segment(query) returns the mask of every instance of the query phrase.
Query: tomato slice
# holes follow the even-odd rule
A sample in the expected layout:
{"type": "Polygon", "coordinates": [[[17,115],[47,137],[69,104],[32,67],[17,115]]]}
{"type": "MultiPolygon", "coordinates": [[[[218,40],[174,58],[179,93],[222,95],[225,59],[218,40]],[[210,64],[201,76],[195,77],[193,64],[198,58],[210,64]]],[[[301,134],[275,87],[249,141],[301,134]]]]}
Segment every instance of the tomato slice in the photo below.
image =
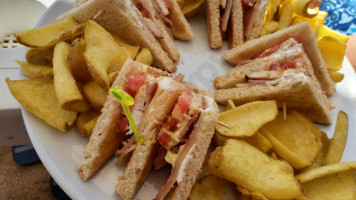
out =
{"type": "Polygon", "coordinates": [[[128,94],[129,94],[133,97],[135,97],[136,94],[138,89],[143,85],[147,77],[147,74],[140,74],[142,75],[130,76],[128,79],[128,86],[127,90],[128,94]]]}
{"type": "Polygon", "coordinates": [[[184,92],[183,92],[179,98],[177,103],[174,108],[172,112],[172,118],[176,119],[179,122],[183,120],[183,116],[188,110],[192,101],[193,96],[191,92],[188,90],[184,92]]]}
{"type": "Polygon", "coordinates": [[[162,128],[159,133],[157,137],[157,141],[165,148],[167,149],[168,145],[171,140],[171,136],[166,132],[165,133],[164,128],[162,128]]]}

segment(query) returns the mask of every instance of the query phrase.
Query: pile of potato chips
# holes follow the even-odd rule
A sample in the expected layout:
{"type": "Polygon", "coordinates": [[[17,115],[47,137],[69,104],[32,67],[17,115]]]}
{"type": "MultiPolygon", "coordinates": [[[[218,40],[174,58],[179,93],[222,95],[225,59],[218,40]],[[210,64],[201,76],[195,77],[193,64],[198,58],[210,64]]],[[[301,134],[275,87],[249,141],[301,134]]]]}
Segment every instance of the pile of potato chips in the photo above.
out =
{"type": "Polygon", "coordinates": [[[125,61],[130,58],[142,63],[150,65],[153,59],[151,53],[148,49],[142,48],[139,53],[140,47],[126,43],[116,36],[111,34],[98,24],[91,20],[84,24],[77,23],[71,16],[66,18],[49,25],[34,29],[19,32],[16,37],[19,42],[29,48],[26,55],[26,62],[16,61],[20,66],[23,72],[29,79],[13,81],[7,78],[6,81],[11,92],[16,99],[21,104],[29,111],[50,125],[64,132],[69,130],[73,126],[75,122],[80,133],[84,136],[90,136],[97,119],[108,94],[108,90],[113,82],[125,61]]]}
{"type": "Polygon", "coordinates": [[[333,137],[331,140],[310,120],[298,112],[291,110],[278,111],[276,101],[258,101],[249,103],[236,107],[230,100],[226,111],[222,112],[219,118],[220,125],[217,125],[214,140],[216,147],[210,154],[204,162],[203,169],[211,174],[198,181],[194,187],[190,199],[251,199],[255,200],[268,199],[305,199],[314,200],[318,199],[329,200],[344,199],[354,200],[356,196],[356,182],[355,178],[356,162],[349,162],[339,163],[343,154],[348,134],[348,117],[343,111],[339,112],[333,137]]]}

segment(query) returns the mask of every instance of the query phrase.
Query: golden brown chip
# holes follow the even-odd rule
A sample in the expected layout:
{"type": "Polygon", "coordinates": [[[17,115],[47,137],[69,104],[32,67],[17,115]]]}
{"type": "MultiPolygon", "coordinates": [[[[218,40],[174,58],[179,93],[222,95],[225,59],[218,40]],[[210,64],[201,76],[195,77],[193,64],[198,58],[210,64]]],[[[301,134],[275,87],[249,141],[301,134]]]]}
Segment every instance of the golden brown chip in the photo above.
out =
{"type": "Polygon", "coordinates": [[[341,159],[346,145],[348,134],[348,117],[346,113],[342,111],[341,110],[338,114],[337,120],[333,137],[330,142],[330,146],[328,151],[323,162],[323,165],[327,165],[336,163],[340,162],[341,159]]]}
{"type": "Polygon", "coordinates": [[[135,61],[148,65],[151,65],[153,61],[153,58],[151,53],[149,49],[145,48],[143,48],[137,55],[135,61]]]}
{"type": "Polygon", "coordinates": [[[6,81],[11,93],[20,104],[27,110],[48,124],[64,132],[68,131],[73,125],[77,117],[77,112],[67,111],[62,108],[57,99],[56,96],[53,80],[37,78],[28,79],[24,80],[18,80],[12,81],[8,78],[6,78],[6,81]]]}
{"type": "Polygon", "coordinates": [[[85,48],[86,47],[84,39],[80,38],[76,38],[71,44],[67,57],[67,61],[72,73],[73,77],[78,81],[85,82],[92,81],[93,79],[87,67],[86,62],[84,58],[84,54],[85,48]]]}
{"type": "Polygon", "coordinates": [[[289,111],[285,120],[283,114],[284,113],[279,112],[276,118],[272,121],[264,125],[260,130],[260,131],[270,142],[273,146],[273,151],[290,164],[296,169],[301,169],[311,165],[314,160],[318,154],[320,150],[322,145],[321,138],[321,133],[319,129],[311,120],[307,118],[303,115],[295,111],[289,111]]]}
{"type": "Polygon", "coordinates": [[[253,146],[244,141],[235,139],[228,139],[224,145],[215,149],[204,162],[203,169],[213,174],[226,179],[247,190],[263,194],[266,198],[275,199],[294,199],[302,194],[300,186],[297,180],[295,179],[293,169],[289,164],[284,161],[274,159],[265,154],[253,146]]]}
{"type": "Polygon", "coordinates": [[[356,161],[351,161],[353,162],[345,162],[333,164],[316,168],[306,171],[303,172],[297,175],[296,176],[297,179],[302,183],[308,182],[317,178],[322,177],[327,175],[332,174],[343,172],[349,170],[356,170],[356,161]]]}
{"type": "Polygon", "coordinates": [[[100,110],[103,106],[104,102],[105,103],[108,92],[98,85],[96,82],[92,81],[93,82],[89,82],[84,85],[83,90],[84,95],[89,102],[93,107],[94,108],[100,110]]]}
{"type": "Polygon", "coordinates": [[[310,181],[302,184],[304,192],[305,197],[311,200],[334,200],[338,199],[349,200],[353,200],[354,196],[355,178],[355,170],[348,170],[346,171],[327,175],[310,181]]]}
{"type": "Polygon", "coordinates": [[[109,67],[114,71],[119,71],[124,63],[131,56],[126,49],[119,46],[115,41],[111,34],[98,24],[90,19],[86,25],[84,32],[84,39],[86,43],[86,48],[84,52],[84,56],[89,70],[93,78],[101,87],[105,89],[109,89],[110,83],[108,77],[108,71],[109,67]]]}
{"type": "Polygon", "coordinates": [[[94,123],[94,125],[96,124],[96,120],[95,122],[94,121],[92,122],[92,120],[98,119],[97,118],[100,114],[100,112],[95,110],[90,110],[79,114],[78,118],[76,122],[76,127],[81,135],[86,137],[90,137],[91,133],[89,129],[88,131],[89,126],[90,126],[94,123]],[[87,124],[90,123],[91,123],[90,125],[87,124]],[[86,126],[88,127],[85,127],[86,126]]]}
{"type": "Polygon", "coordinates": [[[193,188],[189,199],[192,200],[217,200],[232,199],[236,199],[237,197],[235,193],[235,188],[234,184],[221,178],[214,175],[207,175],[196,182],[193,188]]]}
{"type": "Polygon", "coordinates": [[[64,109],[79,112],[83,112],[89,109],[89,106],[81,94],[76,83],[76,81],[73,76],[67,62],[67,57],[69,50],[69,44],[64,42],[60,42],[56,44],[54,51],[53,66],[54,80],[56,95],[60,103],[64,109]]]}
{"type": "Polygon", "coordinates": [[[275,101],[254,101],[256,102],[247,103],[238,107],[232,109],[221,113],[219,117],[219,121],[225,124],[232,128],[230,129],[217,124],[216,128],[217,132],[224,136],[238,138],[251,136],[261,127],[266,123],[273,120],[277,116],[278,110],[277,105],[275,101]]]}
{"type": "Polygon", "coordinates": [[[53,54],[53,48],[29,48],[27,52],[26,53],[26,61],[29,63],[39,65],[48,65],[52,66],[53,54]]]}
{"type": "Polygon", "coordinates": [[[255,134],[249,137],[243,139],[246,141],[250,144],[256,147],[262,151],[262,152],[267,153],[272,149],[272,145],[265,136],[258,131],[255,134]]]}
{"type": "Polygon", "coordinates": [[[42,77],[53,78],[53,68],[49,66],[43,65],[38,65],[29,63],[16,60],[16,64],[17,62],[19,64],[21,68],[23,73],[28,76],[34,78],[38,77],[42,77]]]}
{"type": "Polygon", "coordinates": [[[16,38],[18,42],[28,47],[41,48],[45,48],[53,46],[59,41],[71,38],[82,33],[83,31],[83,24],[77,23],[72,17],[68,17],[60,21],[55,22],[49,25],[43,26],[39,28],[22,31],[16,34],[16,38]]]}

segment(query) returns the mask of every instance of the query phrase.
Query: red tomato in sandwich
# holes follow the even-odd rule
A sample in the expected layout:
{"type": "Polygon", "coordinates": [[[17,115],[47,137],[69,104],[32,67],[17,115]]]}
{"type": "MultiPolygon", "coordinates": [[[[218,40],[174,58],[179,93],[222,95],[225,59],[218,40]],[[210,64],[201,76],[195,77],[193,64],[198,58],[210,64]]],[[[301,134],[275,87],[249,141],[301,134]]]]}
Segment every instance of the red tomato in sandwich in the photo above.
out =
{"type": "Polygon", "coordinates": [[[138,89],[143,85],[146,79],[147,75],[148,74],[140,74],[142,75],[130,76],[128,79],[128,85],[127,92],[133,97],[135,97],[136,94],[138,89]]]}
{"type": "Polygon", "coordinates": [[[171,140],[171,138],[169,134],[162,129],[161,129],[157,137],[157,141],[165,148],[167,148],[169,143],[171,140]]]}
{"type": "Polygon", "coordinates": [[[179,121],[181,121],[183,120],[183,116],[188,110],[192,101],[193,95],[192,97],[192,93],[188,90],[184,92],[183,92],[179,98],[177,103],[174,108],[172,112],[172,117],[179,121]]]}

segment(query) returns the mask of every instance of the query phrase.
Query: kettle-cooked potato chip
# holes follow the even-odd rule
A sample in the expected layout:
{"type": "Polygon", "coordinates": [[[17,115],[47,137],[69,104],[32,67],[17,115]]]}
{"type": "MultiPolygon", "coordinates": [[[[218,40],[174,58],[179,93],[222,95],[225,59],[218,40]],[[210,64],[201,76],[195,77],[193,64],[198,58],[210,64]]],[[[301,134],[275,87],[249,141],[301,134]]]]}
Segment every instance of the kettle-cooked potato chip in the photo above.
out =
{"type": "Polygon", "coordinates": [[[282,112],[279,112],[275,120],[265,124],[259,131],[270,141],[273,146],[273,150],[282,158],[290,164],[296,169],[301,169],[311,165],[314,160],[318,154],[322,146],[321,137],[321,133],[319,129],[312,121],[301,114],[295,111],[289,111],[285,120],[282,112]]]}
{"type": "Polygon", "coordinates": [[[253,146],[244,141],[235,139],[228,139],[224,145],[216,148],[204,162],[203,169],[211,173],[224,178],[250,191],[258,192],[271,199],[294,199],[302,195],[302,192],[298,181],[295,179],[293,169],[287,162],[279,160],[275,160],[253,146]]]}
{"type": "Polygon", "coordinates": [[[217,132],[224,136],[238,138],[251,136],[262,126],[266,123],[273,120],[277,116],[278,110],[276,101],[254,101],[256,102],[247,103],[243,105],[233,108],[227,111],[221,113],[219,117],[219,121],[225,124],[232,128],[230,129],[217,124],[216,128],[217,132]]]}

